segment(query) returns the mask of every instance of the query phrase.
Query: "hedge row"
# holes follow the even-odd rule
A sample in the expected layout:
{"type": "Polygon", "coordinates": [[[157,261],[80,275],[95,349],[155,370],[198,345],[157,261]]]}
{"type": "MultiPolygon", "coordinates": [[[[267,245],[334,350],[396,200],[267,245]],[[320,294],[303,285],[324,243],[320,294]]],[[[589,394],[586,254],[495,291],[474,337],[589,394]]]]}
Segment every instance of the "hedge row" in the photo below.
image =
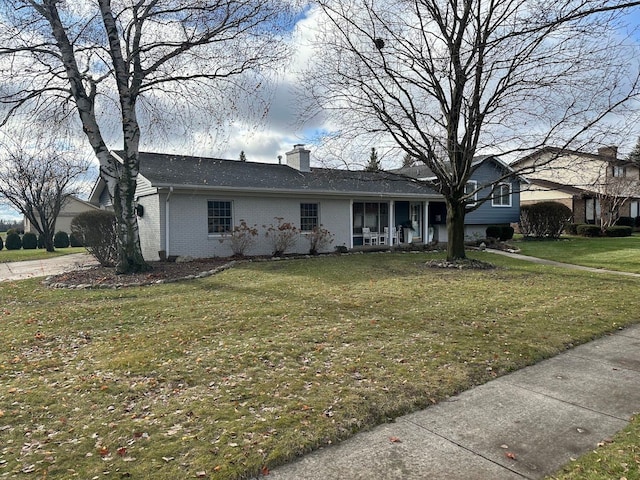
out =
{"type": "MultiPolygon", "coordinates": [[[[0,238],[0,251],[4,248],[8,250],[18,250],[23,249],[28,250],[40,248],[44,248],[44,243],[42,235],[38,236],[34,233],[28,232],[21,236],[16,231],[11,231],[7,233],[6,240],[3,242],[2,238],[0,238]]],[[[54,236],[54,248],[80,247],[83,246],[82,242],[74,235],[69,235],[63,231],[58,231],[54,236]]]]}
{"type": "Polygon", "coordinates": [[[618,225],[607,227],[603,231],[600,226],[589,224],[567,224],[566,229],[567,233],[587,237],[597,237],[601,236],[614,237],[622,237],[631,236],[633,232],[633,227],[629,226],[618,225]]]}

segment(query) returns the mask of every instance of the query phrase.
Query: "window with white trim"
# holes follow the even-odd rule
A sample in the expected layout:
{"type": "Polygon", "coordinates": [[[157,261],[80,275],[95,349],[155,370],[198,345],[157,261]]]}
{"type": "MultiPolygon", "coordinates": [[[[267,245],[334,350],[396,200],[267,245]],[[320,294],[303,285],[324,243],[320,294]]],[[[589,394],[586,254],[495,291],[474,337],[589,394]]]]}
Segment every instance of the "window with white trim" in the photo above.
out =
{"type": "Polygon", "coordinates": [[[493,207],[511,207],[511,185],[508,183],[500,183],[495,189],[493,193],[492,204],[493,207]]]}
{"type": "MultiPolygon", "coordinates": [[[[465,195],[469,195],[477,189],[477,181],[473,180],[469,180],[465,185],[464,193],[465,195]]],[[[467,204],[470,206],[475,206],[477,202],[477,192],[475,192],[474,194],[467,199],[467,204]]]]}
{"type": "Polygon", "coordinates": [[[212,200],[208,200],[208,234],[212,235],[229,233],[233,230],[232,201],[212,200]]]}
{"type": "Polygon", "coordinates": [[[319,203],[300,203],[300,230],[303,232],[308,232],[312,231],[319,226],[319,203]]]}

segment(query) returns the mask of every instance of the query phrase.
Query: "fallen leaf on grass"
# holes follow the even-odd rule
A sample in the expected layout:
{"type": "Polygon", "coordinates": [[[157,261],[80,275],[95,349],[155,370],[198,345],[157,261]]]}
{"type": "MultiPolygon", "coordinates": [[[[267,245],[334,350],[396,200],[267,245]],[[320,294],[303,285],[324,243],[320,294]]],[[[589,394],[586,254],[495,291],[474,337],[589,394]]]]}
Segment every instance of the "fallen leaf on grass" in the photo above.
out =
{"type": "Polygon", "coordinates": [[[395,436],[391,436],[390,438],[389,436],[389,441],[393,443],[400,443],[402,442],[400,438],[395,436]]]}
{"type": "Polygon", "coordinates": [[[264,476],[266,476],[270,474],[268,467],[264,466],[261,469],[261,474],[264,476]]]}

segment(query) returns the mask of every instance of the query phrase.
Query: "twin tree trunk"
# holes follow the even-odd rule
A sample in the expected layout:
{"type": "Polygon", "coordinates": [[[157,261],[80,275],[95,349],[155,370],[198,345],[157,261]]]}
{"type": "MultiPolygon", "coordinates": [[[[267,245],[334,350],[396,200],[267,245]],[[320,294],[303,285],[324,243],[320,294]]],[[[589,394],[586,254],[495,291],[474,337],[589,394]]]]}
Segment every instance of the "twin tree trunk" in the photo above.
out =
{"type": "Polygon", "coordinates": [[[119,171],[121,177],[117,180],[113,178],[105,178],[112,200],[116,222],[118,249],[118,254],[116,266],[116,273],[120,274],[146,272],[152,269],[146,262],[143,257],[140,243],[139,232],[134,200],[135,200],[136,180],[129,167],[119,171]]]}

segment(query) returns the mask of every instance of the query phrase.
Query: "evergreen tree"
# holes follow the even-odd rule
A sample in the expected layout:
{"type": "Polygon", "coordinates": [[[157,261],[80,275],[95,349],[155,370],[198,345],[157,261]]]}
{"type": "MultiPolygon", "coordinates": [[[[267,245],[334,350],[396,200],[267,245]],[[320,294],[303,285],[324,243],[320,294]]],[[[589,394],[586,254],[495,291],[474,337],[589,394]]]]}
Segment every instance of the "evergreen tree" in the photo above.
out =
{"type": "Polygon", "coordinates": [[[639,137],[633,150],[627,155],[626,160],[630,162],[632,162],[640,167],[640,137],[639,137]]]}
{"type": "Polygon", "coordinates": [[[402,168],[405,168],[413,166],[415,164],[415,160],[414,159],[411,155],[407,154],[404,155],[402,162],[402,168]]]}
{"type": "Polygon", "coordinates": [[[371,172],[376,172],[381,170],[381,166],[380,161],[378,158],[378,155],[376,150],[375,147],[372,147],[371,150],[369,162],[365,169],[366,171],[371,172]]]}

